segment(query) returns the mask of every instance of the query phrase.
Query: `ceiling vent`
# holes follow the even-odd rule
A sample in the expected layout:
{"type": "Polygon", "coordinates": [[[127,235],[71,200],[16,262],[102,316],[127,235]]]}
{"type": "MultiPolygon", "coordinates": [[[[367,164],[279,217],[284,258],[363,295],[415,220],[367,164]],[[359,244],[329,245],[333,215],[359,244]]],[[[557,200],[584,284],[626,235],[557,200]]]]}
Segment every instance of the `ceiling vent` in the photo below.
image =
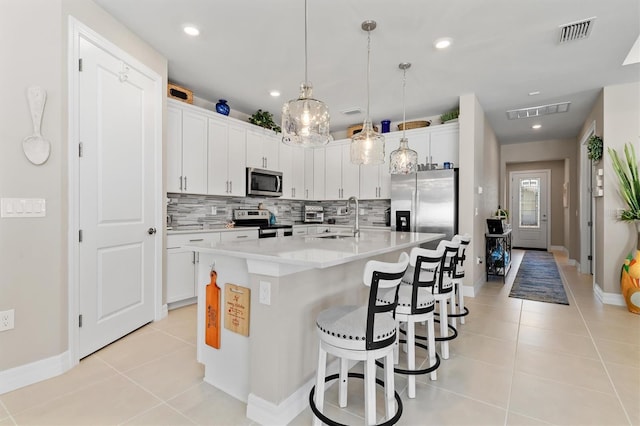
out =
{"type": "Polygon", "coordinates": [[[590,18],[566,24],[560,26],[560,32],[559,43],[562,44],[567,42],[579,40],[587,38],[590,34],[596,17],[592,17],[590,18]]]}
{"type": "Polygon", "coordinates": [[[561,102],[563,103],[558,103],[539,106],[506,111],[507,116],[510,120],[536,117],[553,114],[567,112],[570,106],[570,102],[561,102]]]}
{"type": "Polygon", "coordinates": [[[353,108],[348,108],[340,111],[341,113],[345,115],[350,115],[359,114],[363,111],[360,108],[356,107],[351,107],[353,108]]]}

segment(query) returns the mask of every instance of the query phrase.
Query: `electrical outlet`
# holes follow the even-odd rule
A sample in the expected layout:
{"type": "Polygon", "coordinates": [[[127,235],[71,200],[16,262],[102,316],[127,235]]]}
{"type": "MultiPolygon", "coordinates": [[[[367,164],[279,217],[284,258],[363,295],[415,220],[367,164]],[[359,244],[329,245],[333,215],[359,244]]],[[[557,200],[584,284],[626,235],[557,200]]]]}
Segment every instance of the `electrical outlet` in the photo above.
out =
{"type": "Polygon", "coordinates": [[[266,281],[260,281],[259,284],[259,301],[261,304],[270,305],[271,285],[271,283],[266,281]]]}
{"type": "Polygon", "coordinates": [[[211,209],[211,213],[212,215],[216,215],[217,213],[217,208],[216,206],[212,206],[211,209]]]}
{"type": "Polygon", "coordinates": [[[364,208],[360,208],[359,211],[359,215],[365,215],[366,213],[366,209],[364,208]]]}
{"type": "Polygon", "coordinates": [[[478,265],[482,263],[482,261],[481,257],[477,257],[476,260],[476,264],[478,264],[478,265]]]}
{"type": "Polygon", "coordinates": [[[0,331],[4,331],[13,329],[14,327],[14,309],[10,309],[10,310],[0,312],[0,331]]]}

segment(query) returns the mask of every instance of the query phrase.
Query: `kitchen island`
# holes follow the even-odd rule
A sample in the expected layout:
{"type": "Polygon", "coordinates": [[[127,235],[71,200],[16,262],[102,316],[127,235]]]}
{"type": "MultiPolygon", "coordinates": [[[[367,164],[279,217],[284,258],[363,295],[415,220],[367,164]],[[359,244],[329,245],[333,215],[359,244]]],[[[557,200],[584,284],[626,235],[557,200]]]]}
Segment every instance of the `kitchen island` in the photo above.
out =
{"type": "Polygon", "coordinates": [[[197,358],[205,367],[204,381],[247,403],[247,417],[261,424],[287,424],[308,405],[308,393],[313,384],[316,367],[318,341],[315,328],[315,319],[321,311],[331,306],[346,304],[366,304],[369,289],[361,282],[365,263],[370,260],[397,261],[400,252],[443,237],[443,234],[415,233],[365,230],[356,238],[349,233],[273,238],[231,243],[195,243],[185,247],[199,253],[197,358]],[[220,306],[225,307],[224,292],[227,283],[250,289],[248,337],[224,328],[224,309],[221,309],[221,337],[219,350],[205,344],[206,285],[209,281],[210,267],[214,262],[222,298],[220,306]]]}

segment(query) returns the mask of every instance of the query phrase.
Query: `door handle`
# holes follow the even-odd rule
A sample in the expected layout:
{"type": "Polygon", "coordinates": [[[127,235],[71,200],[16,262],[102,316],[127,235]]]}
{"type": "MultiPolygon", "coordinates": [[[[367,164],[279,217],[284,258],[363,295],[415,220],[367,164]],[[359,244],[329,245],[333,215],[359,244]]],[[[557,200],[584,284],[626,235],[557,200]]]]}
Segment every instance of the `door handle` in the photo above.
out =
{"type": "Polygon", "coordinates": [[[156,233],[157,232],[155,227],[150,227],[147,231],[149,235],[152,235],[156,233]]]}

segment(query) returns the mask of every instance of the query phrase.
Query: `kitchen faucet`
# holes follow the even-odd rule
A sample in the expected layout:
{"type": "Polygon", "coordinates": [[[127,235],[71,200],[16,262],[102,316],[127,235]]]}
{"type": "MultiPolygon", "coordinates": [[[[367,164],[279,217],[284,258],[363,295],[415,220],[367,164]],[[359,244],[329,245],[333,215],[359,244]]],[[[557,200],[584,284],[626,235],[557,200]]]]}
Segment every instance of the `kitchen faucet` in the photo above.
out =
{"type": "Polygon", "coordinates": [[[355,226],[353,232],[354,237],[358,237],[360,233],[359,226],[359,201],[357,197],[353,196],[351,196],[347,201],[347,213],[350,213],[350,207],[351,201],[355,201],[355,210],[356,208],[355,217],[355,226]]]}

